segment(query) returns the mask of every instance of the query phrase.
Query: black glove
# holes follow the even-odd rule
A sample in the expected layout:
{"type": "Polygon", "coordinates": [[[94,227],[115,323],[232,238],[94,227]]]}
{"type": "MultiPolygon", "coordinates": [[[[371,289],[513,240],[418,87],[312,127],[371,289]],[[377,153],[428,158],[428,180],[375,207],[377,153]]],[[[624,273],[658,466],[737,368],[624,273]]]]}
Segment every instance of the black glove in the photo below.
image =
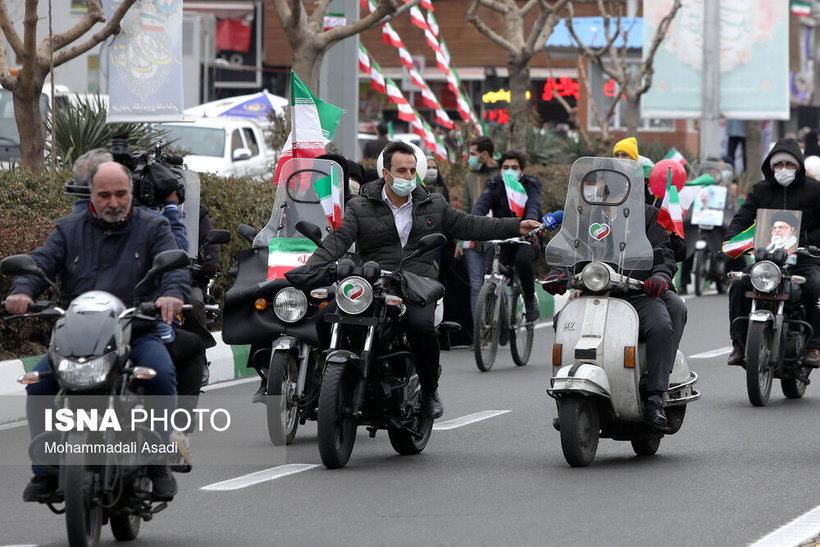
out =
{"type": "Polygon", "coordinates": [[[659,275],[655,275],[645,280],[643,284],[645,293],[651,297],[660,297],[664,295],[669,288],[670,284],[665,278],[659,275]]]}
{"type": "Polygon", "coordinates": [[[553,270],[546,276],[542,282],[543,289],[550,294],[555,295],[557,294],[562,295],[566,292],[566,288],[567,280],[559,270],[553,270]]]}
{"type": "Polygon", "coordinates": [[[210,262],[205,262],[200,265],[200,269],[202,274],[210,278],[215,276],[218,270],[218,265],[214,263],[210,262]]]}

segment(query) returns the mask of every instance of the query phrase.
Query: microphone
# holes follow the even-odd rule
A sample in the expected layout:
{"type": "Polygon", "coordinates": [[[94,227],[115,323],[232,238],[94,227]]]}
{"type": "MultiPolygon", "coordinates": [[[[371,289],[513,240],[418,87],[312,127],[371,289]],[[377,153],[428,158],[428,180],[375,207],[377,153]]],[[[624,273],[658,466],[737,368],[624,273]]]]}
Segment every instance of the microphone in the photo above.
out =
{"type": "Polygon", "coordinates": [[[542,218],[542,224],[537,228],[532,230],[523,237],[527,239],[545,230],[553,231],[560,227],[564,214],[562,209],[555,212],[546,214],[542,218]]]}

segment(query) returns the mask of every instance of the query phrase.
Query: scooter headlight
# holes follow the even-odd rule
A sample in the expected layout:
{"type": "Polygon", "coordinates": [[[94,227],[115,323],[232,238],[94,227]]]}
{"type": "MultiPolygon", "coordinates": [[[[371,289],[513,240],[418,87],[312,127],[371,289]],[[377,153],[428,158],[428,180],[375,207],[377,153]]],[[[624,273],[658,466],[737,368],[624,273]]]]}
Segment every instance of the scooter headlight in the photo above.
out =
{"type": "Polygon", "coordinates": [[[771,261],[765,260],[754,264],[750,273],[750,279],[753,287],[760,292],[771,292],[776,289],[780,283],[782,275],[779,267],[771,261]]]}
{"type": "Polygon", "coordinates": [[[59,376],[62,383],[77,387],[89,387],[104,382],[109,372],[113,367],[116,361],[117,353],[115,350],[101,356],[87,359],[82,357],[78,358],[74,358],[58,357],[56,371],[59,376]]]}
{"type": "Polygon", "coordinates": [[[610,278],[609,271],[605,265],[599,262],[591,262],[584,267],[581,275],[583,284],[589,291],[598,292],[606,289],[610,282],[610,278]]]}
{"type": "Polygon", "coordinates": [[[359,314],[367,310],[373,300],[373,291],[371,286],[364,278],[357,276],[351,276],[341,280],[335,293],[335,299],[340,309],[345,313],[353,315],[359,314]]]}
{"type": "Polygon", "coordinates": [[[293,323],[302,319],[305,315],[307,311],[307,298],[303,292],[293,287],[285,287],[275,294],[273,309],[276,316],[281,320],[287,323],[293,323]]]}

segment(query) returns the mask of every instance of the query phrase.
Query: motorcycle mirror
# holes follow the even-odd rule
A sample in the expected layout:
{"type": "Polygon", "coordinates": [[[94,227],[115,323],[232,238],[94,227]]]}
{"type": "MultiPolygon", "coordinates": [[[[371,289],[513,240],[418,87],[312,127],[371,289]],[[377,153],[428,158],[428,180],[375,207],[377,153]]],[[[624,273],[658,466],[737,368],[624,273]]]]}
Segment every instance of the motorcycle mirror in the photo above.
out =
{"type": "Polygon", "coordinates": [[[299,220],[295,226],[296,230],[305,236],[318,246],[322,248],[322,230],[316,225],[307,221],[299,220]]]}
{"type": "Polygon", "coordinates": [[[23,254],[6,257],[0,263],[0,274],[13,276],[24,275],[36,275],[44,277],[42,270],[37,265],[33,258],[29,255],[23,254]]]}
{"type": "Polygon", "coordinates": [[[141,290],[153,280],[157,275],[171,270],[183,268],[189,266],[190,260],[186,252],[180,249],[165,250],[156,255],[152,263],[152,267],[134,289],[135,301],[137,301],[136,295],[140,294],[141,290]]]}
{"type": "Polygon", "coordinates": [[[436,233],[434,234],[429,234],[420,239],[418,249],[419,255],[439,248],[445,245],[447,241],[447,237],[440,233],[436,233]]]}
{"type": "Polygon", "coordinates": [[[237,229],[237,233],[239,237],[248,242],[252,244],[255,237],[258,233],[256,229],[249,225],[245,224],[240,224],[237,229]]]}
{"type": "Polygon", "coordinates": [[[214,229],[209,232],[206,237],[207,243],[220,245],[229,243],[231,239],[231,234],[229,230],[221,230],[214,229]]]}

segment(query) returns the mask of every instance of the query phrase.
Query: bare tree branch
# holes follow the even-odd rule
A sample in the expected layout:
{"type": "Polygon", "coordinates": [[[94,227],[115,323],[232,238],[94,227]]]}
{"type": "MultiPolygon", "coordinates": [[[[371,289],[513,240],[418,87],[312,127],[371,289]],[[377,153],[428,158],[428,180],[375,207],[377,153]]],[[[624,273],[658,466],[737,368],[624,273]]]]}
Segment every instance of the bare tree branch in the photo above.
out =
{"type": "MultiPolygon", "coordinates": [[[[103,9],[100,0],[88,0],[86,4],[87,8],[86,12],[78,23],[66,32],[55,34],[53,37],[53,48],[55,52],[78,39],[84,35],[98,23],[105,22],[103,9]]],[[[48,37],[40,43],[37,49],[38,56],[49,55],[49,48],[48,37]]]]}
{"type": "Polygon", "coordinates": [[[550,7],[545,0],[539,0],[541,4],[541,11],[527,43],[527,48],[534,54],[542,50],[553,31],[554,27],[560,19],[560,11],[568,4],[570,0],[560,0],[550,7]],[[539,28],[539,33],[534,31],[539,28]]]}
{"type": "MultiPolygon", "coordinates": [[[[533,7],[539,3],[540,3],[544,4],[542,0],[528,0],[527,4],[520,8],[520,12],[522,16],[526,16],[533,7]]],[[[542,6],[542,11],[543,9],[543,4],[542,6]]]]}
{"type": "Polygon", "coordinates": [[[648,91],[651,86],[654,71],[653,67],[655,55],[668,30],[668,28],[681,6],[681,0],[674,0],[673,6],[660,22],[652,41],[647,55],[642,62],[639,74],[643,76],[641,85],[636,90],[636,94],[641,95],[648,91]]]}
{"type": "MultiPolygon", "coordinates": [[[[106,25],[99,31],[95,33],[86,41],[70,48],[59,51],[54,57],[54,67],[58,66],[86,52],[110,36],[119,32],[121,22],[126,13],[137,0],[123,0],[106,25]]],[[[44,59],[46,74],[48,70],[48,59],[44,59]]]]}
{"type": "MultiPolygon", "coordinates": [[[[378,5],[376,10],[359,20],[343,26],[333,28],[318,35],[318,42],[323,49],[343,39],[379,25],[387,21],[387,17],[393,14],[396,9],[391,0],[382,0],[378,5]]],[[[412,5],[417,5],[417,1],[412,5]]]]}
{"type": "Polygon", "coordinates": [[[26,0],[23,24],[23,52],[21,73],[17,84],[27,87],[33,84],[34,73],[36,62],[35,52],[36,48],[36,28],[38,19],[37,10],[38,0],[26,0]]]}
{"type": "Polygon", "coordinates": [[[5,36],[11,48],[17,57],[22,58],[23,56],[23,44],[13,25],[4,0],[0,0],[0,28],[5,36]]]}
{"type": "Polygon", "coordinates": [[[11,75],[6,56],[6,49],[3,41],[0,39],[0,85],[6,89],[13,90],[17,82],[17,78],[11,75]]]}
{"type": "Polygon", "coordinates": [[[513,44],[498,34],[486,25],[476,14],[477,9],[480,3],[497,11],[504,13],[504,7],[494,2],[488,5],[487,0],[474,0],[469,9],[466,17],[466,21],[474,25],[478,31],[486,36],[492,41],[501,47],[514,54],[519,53],[513,44]],[[500,7],[491,7],[494,5],[500,7]]]}
{"type": "Polygon", "coordinates": [[[313,12],[308,17],[308,21],[313,27],[315,32],[322,32],[324,29],[324,18],[329,4],[331,0],[314,0],[314,5],[313,12]]]}

